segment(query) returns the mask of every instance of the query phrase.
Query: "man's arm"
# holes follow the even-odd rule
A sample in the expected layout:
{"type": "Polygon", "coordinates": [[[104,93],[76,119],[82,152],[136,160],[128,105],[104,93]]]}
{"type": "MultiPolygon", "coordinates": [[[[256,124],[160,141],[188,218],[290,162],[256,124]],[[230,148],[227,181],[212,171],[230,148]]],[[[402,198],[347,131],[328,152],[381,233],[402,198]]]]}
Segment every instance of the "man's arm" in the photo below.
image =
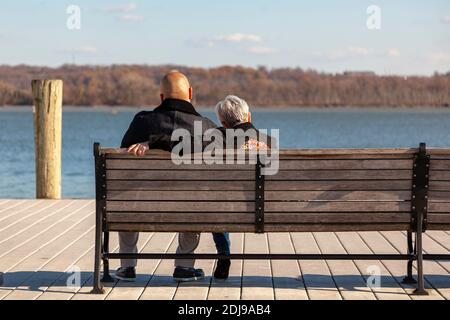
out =
{"type": "Polygon", "coordinates": [[[143,116],[142,112],[136,115],[130,125],[122,140],[121,148],[128,148],[133,145],[139,143],[144,142],[149,140],[149,130],[148,125],[146,120],[143,116]]]}
{"type": "Polygon", "coordinates": [[[149,148],[148,142],[149,137],[147,121],[143,117],[143,113],[138,113],[134,118],[129,128],[122,139],[121,148],[127,148],[128,153],[132,153],[137,156],[143,156],[149,148]]]}

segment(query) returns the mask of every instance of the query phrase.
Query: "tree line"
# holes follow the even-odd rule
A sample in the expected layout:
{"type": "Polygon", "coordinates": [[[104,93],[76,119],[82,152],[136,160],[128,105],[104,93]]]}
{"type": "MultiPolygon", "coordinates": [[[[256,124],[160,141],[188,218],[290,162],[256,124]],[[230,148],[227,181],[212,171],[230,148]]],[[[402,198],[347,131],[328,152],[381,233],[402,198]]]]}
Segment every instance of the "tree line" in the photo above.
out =
{"type": "Polygon", "coordinates": [[[156,106],[159,102],[159,82],[164,74],[175,68],[188,76],[194,89],[194,104],[201,106],[212,106],[228,94],[235,94],[245,99],[253,106],[269,107],[288,106],[386,106],[390,107],[409,106],[450,106],[450,73],[436,73],[431,76],[413,76],[407,77],[391,75],[381,76],[368,72],[325,73],[297,68],[268,69],[264,67],[254,68],[235,66],[224,66],[210,69],[168,65],[162,66],[134,65],[91,66],[66,65],[56,68],[21,65],[17,66],[0,66],[0,105],[32,105],[30,80],[43,78],[64,80],[64,104],[76,106],[156,106]]]}

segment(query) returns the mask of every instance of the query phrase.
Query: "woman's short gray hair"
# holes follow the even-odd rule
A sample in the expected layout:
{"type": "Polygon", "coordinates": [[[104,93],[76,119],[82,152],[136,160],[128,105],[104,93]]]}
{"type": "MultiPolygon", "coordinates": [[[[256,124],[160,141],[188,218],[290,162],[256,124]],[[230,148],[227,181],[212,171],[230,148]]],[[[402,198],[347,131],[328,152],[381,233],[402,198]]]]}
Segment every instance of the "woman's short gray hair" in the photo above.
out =
{"type": "Polygon", "coordinates": [[[241,123],[247,122],[249,110],[249,107],[246,101],[238,97],[233,95],[229,95],[223,100],[218,103],[215,108],[216,114],[220,121],[224,122],[226,124],[231,127],[233,127],[241,123]]]}

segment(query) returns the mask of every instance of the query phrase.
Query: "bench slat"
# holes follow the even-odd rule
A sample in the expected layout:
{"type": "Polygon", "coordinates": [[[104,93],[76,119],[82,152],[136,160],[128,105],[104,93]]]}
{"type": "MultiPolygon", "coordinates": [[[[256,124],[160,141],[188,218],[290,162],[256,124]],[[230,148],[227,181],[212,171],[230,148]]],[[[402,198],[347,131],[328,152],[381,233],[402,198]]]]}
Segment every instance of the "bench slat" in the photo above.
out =
{"type": "MultiPolygon", "coordinates": [[[[411,199],[411,191],[265,191],[265,201],[279,201],[300,200],[304,201],[321,200],[337,200],[342,201],[346,200],[373,201],[402,201],[411,199]]],[[[107,200],[149,200],[172,201],[184,200],[201,201],[215,200],[220,199],[224,201],[253,201],[255,197],[254,191],[205,191],[201,192],[193,191],[173,191],[169,192],[163,191],[108,191],[107,196],[107,200]]],[[[448,193],[449,200],[450,202],[450,193],[448,193]]]]}
{"type": "Polygon", "coordinates": [[[448,202],[430,202],[428,206],[428,211],[434,213],[450,213],[450,203],[448,202]]]}
{"type": "MultiPolygon", "coordinates": [[[[124,212],[255,212],[255,206],[254,202],[189,202],[183,201],[179,202],[161,201],[107,201],[107,211],[124,212]]],[[[322,201],[320,202],[267,202],[265,205],[265,212],[409,212],[411,209],[411,205],[408,201],[400,202],[371,202],[367,201],[361,202],[336,202],[322,201]]]]}
{"type": "MultiPolygon", "coordinates": [[[[165,224],[148,224],[116,223],[110,223],[107,228],[111,231],[156,232],[255,232],[255,226],[252,224],[188,224],[183,223],[165,224]]],[[[324,223],[320,224],[265,224],[264,230],[267,232],[334,232],[357,231],[405,231],[410,230],[410,223],[393,223],[385,224],[381,223],[359,224],[327,224],[324,223]]]]}
{"type": "Polygon", "coordinates": [[[428,223],[435,224],[450,223],[450,214],[444,214],[434,213],[430,213],[427,218],[428,219],[428,223]]]}
{"type": "MultiPolygon", "coordinates": [[[[280,156],[293,155],[299,156],[312,155],[371,155],[375,156],[382,155],[407,155],[412,156],[418,152],[418,148],[371,148],[351,149],[340,148],[336,149],[283,149],[279,150],[280,156]]],[[[101,148],[100,152],[108,156],[119,155],[130,155],[125,148],[101,148]]],[[[170,157],[171,153],[166,151],[158,150],[150,150],[146,152],[145,156],[165,156],[170,157]]],[[[431,154],[431,150],[434,150],[433,154],[450,154],[450,151],[446,149],[441,149],[444,151],[439,153],[437,149],[429,149],[431,154]]]]}
{"type": "Polygon", "coordinates": [[[429,202],[450,202],[450,190],[448,191],[430,191],[429,194],[429,202]]]}
{"type": "MultiPolygon", "coordinates": [[[[194,213],[190,212],[180,213],[120,213],[115,212],[107,214],[107,219],[108,223],[186,223],[190,224],[195,223],[254,223],[255,218],[254,214],[248,213],[222,213],[218,214],[204,213],[194,213]]],[[[265,223],[272,223],[397,223],[401,222],[406,223],[411,220],[410,213],[377,213],[363,214],[357,213],[335,214],[331,214],[327,212],[319,213],[303,213],[299,214],[293,213],[269,213],[265,214],[265,223]]]]}
{"type": "MultiPolygon", "coordinates": [[[[374,160],[281,160],[279,164],[280,170],[319,170],[323,169],[332,170],[356,170],[369,169],[373,170],[386,169],[412,169],[412,160],[397,159],[389,160],[382,160],[376,159],[374,160]]],[[[120,169],[143,170],[232,170],[236,171],[241,170],[254,170],[254,165],[225,164],[214,164],[208,165],[188,164],[176,165],[170,161],[165,160],[127,159],[108,159],[106,162],[107,169],[120,169]]],[[[449,171],[450,169],[450,161],[449,163],[449,171]]]]}
{"type": "Polygon", "coordinates": [[[430,170],[445,170],[450,171],[450,159],[437,159],[431,158],[430,165],[430,170]]]}
{"type": "MultiPolygon", "coordinates": [[[[255,171],[174,171],[146,170],[110,170],[106,172],[108,180],[205,180],[216,180],[251,181],[255,179],[255,171]]],[[[266,180],[280,181],[289,180],[311,180],[315,181],[320,180],[408,180],[412,178],[412,170],[344,170],[340,171],[330,170],[316,170],[314,171],[281,171],[274,175],[265,177],[266,180]]]]}
{"type": "Polygon", "coordinates": [[[441,171],[433,170],[431,171],[430,172],[430,180],[433,181],[450,181],[450,171],[441,171]]]}
{"type": "MultiPolygon", "coordinates": [[[[323,190],[344,191],[366,191],[377,190],[406,191],[411,190],[412,180],[406,180],[355,181],[267,181],[265,184],[265,190],[270,191],[286,191],[290,190],[297,191],[319,191],[323,190]]],[[[180,191],[184,190],[199,191],[215,190],[220,191],[255,191],[255,183],[252,181],[203,181],[200,183],[197,181],[154,181],[112,180],[107,182],[107,190],[126,190],[131,191],[156,190],[165,191],[163,190],[180,191]]],[[[450,183],[446,183],[443,187],[442,182],[436,182],[429,187],[442,188],[447,191],[450,183]]]]}

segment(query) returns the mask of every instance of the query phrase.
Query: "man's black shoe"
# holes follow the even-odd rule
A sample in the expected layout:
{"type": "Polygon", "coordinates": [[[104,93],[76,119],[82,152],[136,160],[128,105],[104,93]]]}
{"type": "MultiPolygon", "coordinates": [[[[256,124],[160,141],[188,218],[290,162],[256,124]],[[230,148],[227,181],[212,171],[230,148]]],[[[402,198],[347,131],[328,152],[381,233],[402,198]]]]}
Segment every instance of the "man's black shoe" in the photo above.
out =
{"type": "Polygon", "coordinates": [[[136,272],[135,267],[122,267],[116,270],[115,277],[116,278],[120,280],[128,282],[132,282],[136,280],[136,272]]]}
{"type": "Polygon", "coordinates": [[[187,282],[200,280],[204,278],[204,273],[202,269],[188,268],[180,267],[176,267],[173,274],[173,279],[178,282],[187,282]]]}
{"type": "Polygon", "coordinates": [[[230,266],[231,264],[230,259],[219,259],[217,263],[216,270],[215,268],[214,274],[214,278],[224,280],[228,279],[230,266]]]}

